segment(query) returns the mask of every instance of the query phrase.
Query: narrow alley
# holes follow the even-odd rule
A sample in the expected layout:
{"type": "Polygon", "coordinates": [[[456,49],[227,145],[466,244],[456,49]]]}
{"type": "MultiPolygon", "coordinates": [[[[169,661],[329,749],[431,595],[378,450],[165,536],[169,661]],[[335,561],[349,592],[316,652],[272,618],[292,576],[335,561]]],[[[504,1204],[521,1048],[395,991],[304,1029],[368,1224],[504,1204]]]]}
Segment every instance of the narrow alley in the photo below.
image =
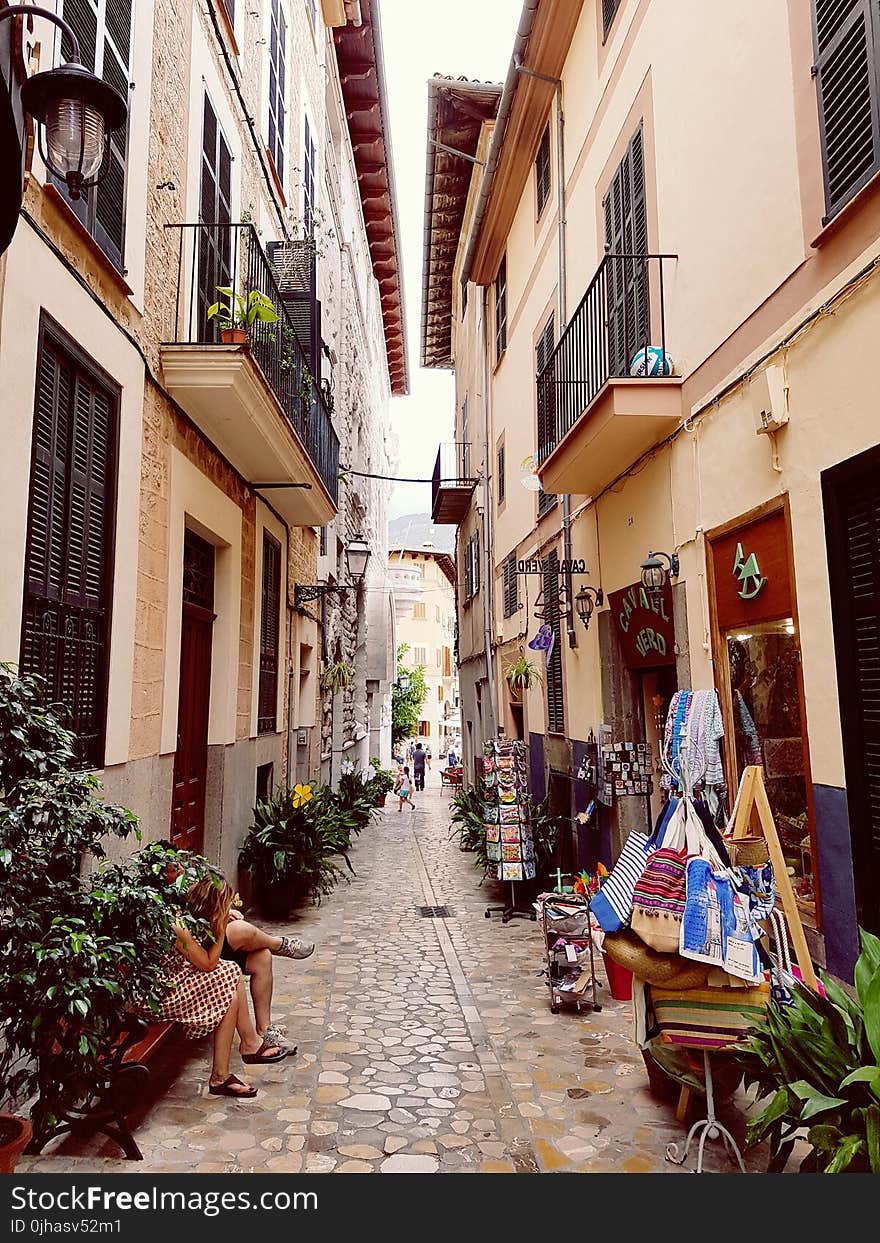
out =
{"type": "MultiPolygon", "coordinates": [[[[448,802],[435,771],[414,813],[391,806],[364,832],[351,856],[357,875],[318,907],[307,907],[291,930],[317,940],[317,952],[304,963],[275,958],[274,1015],[298,1046],[298,1055],[272,1067],[245,1069],[261,1092],[253,1102],[219,1102],[206,1094],[210,1042],[171,1041],[154,1064],[147,1112],[131,1121],[146,1160],[141,1164],[124,1161],[109,1140],[60,1141],[41,1156],[22,1158],[20,1170],[39,1172],[517,1172],[679,1172],[663,1159],[667,1143],[684,1137],[671,1106],[650,1096],[642,1061],[630,1038],[631,1008],[600,991],[601,1013],[550,1012],[543,980],[539,925],[483,917],[491,892],[480,880],[472,859],[449,840],[448,802]],[[419,907],[448,906],[446,918],[423,917],[419,907]]],[[[706,1168],[731,1169],[709,1143],[706,1168]]],[[[743,1120],[736,1114],[728,1120],[741,1140],[743,1120]]]]}

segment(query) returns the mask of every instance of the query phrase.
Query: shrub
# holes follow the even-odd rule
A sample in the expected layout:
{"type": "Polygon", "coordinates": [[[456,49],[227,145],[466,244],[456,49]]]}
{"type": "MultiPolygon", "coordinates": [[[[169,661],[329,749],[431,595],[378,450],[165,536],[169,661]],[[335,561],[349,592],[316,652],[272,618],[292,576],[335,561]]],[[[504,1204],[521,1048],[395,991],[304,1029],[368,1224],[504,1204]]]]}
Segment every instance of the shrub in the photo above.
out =
{"type": "Polygon", "coordinates": [[[315,902],[330,893],[345,873],[336,860],[341,854],[349,870],[353,870],[347,856],[352,841],[340,814],[338,802],[327,787],[313,788],[305,783],[291,788],[277,787],[269,799],[258,803],[254,810],[254,820],[240,852],[240,866],[247,868],[263,892],[275,885],[294,883],[315,902]]]}

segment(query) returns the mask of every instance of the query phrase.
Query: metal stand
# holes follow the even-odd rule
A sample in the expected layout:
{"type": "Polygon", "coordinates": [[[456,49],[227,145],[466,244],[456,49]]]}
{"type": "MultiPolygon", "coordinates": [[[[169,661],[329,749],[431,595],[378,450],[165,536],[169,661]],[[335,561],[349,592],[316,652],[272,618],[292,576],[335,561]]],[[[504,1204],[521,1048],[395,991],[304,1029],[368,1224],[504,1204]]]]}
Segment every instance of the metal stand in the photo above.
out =
{"type": "Polygon", "coordinates": [[[494,913],[500,913],[502,917],[501,922],[505,925],[511,918],[518,917],[526,918],[536,922],[537,916],[534,909],[524,909],[516,906],[514,881],[509,881],[511,896],[510,903],[506,906],[487,907],[484,913],[487,920],[494,913]]]}
{"type": "Polygon", "coordinates": [[[703,1156],[707,1138],[713,1140],[722,1139],[729,1161],[734,1165],[734,1158],[741,1172],[746,1172],[740,1150],[734,1138],[728,1129],[717,1120],[715,1113],[713,1086],[709,1051],[704,1048],[703,1053],[706,1096],[707,1116],[694,1124],[688,1133],[683,1153],[679,1154],[679,1144],[674,1142],[667,1145],[666,1152],[666,1159],[681,1166],[687,1160],[692,1142],[699,1136],[695,1173],[699,1174],[703,1172],[703,1156]]]}

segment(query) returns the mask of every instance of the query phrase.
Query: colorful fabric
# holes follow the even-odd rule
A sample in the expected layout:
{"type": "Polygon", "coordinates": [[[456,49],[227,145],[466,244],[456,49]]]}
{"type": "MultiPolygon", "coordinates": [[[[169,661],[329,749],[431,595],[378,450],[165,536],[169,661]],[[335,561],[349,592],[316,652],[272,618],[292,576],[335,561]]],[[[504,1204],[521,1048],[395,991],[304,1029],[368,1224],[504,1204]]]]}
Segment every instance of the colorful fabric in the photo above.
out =
{"type": "Polygon", "coordinates": [[[191,1039],[199,1039],[211,1033],[219,1024],[233,1002],[241,975],[240,967],[232,961],[221,959],[211,971],[202,971],[176,950],[168,959],[166,975],[167,990],[158,1012],[152,1011],[147,1015],[152,1021],[161,1020],[175,1022],[181,1025],[186,1036],[191,1039]]]}
{"type": "Polygon", "coordinates": [[[686,857],[682,850],[658,849],[648,857],[645,869],[633,892],[632,930],[649,946],[658,951],[673,952],[677,949],[680,936],[680,928],[685,906],[685,879],[686,857]]]}
{"type": "Polygon", "coordinates": [[[747,1038],[749,1028],[762,1017],[769,1000],[770,988],[765,982],[750,988],[688,990],[684,992],[653,987],[646,989],[646,1023],[648,1039],[658,1035],[662,1042],[709,1050],[726,1048],[747,1038]]]}
{"type": "Polygon", "coordinates": [[[708,859],[694,857],[688,861],[686,871],[686,899],[678,951],[682,956],[720,968],[731,975],[751,982],[761,978],[761,967],[753,933],[749,924],[748,903],[736,889],[730,873],[714,871],[708,859]]]}

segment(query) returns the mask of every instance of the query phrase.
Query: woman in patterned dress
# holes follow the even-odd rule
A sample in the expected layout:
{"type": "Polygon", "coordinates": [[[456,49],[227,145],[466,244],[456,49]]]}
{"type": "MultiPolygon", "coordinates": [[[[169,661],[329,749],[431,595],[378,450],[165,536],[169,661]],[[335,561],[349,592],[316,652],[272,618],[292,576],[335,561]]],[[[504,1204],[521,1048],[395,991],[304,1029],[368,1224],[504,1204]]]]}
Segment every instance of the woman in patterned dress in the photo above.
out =
{"type": "Polygon", "coordinates": [[[199,943],[187,928],[176,924],[177,939],[174,953],[169,957],[167,976],[168,987],[157,1017],[181,1024],[189,1038],[199,1039],[213,1031],[213,1057],[209,1088],[210,1094],[240,1098],[256,1097],[256,1089],[230,1072],[230,1056],[234,1032],[238,1029],[243,1060],[249,1063],[280,1062],[288,1051],[261,1041],[251,1018],[245,995],[239,987],[241,972],[237,964],[221,958],[227,920],[235,895],[226,880],[210,881],[214,897],[206,917],[212,938],[207,946],[199,943]]]}

